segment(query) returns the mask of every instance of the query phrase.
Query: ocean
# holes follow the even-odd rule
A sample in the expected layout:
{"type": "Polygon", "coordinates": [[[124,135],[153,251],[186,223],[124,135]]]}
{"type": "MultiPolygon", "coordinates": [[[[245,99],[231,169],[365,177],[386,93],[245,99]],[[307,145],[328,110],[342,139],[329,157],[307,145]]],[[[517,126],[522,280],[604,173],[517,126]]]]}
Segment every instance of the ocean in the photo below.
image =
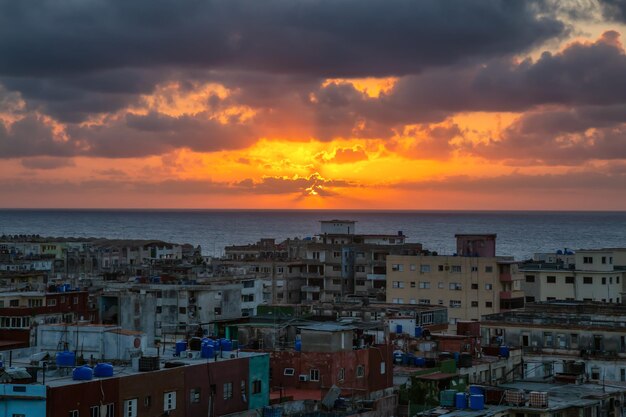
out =
{"type": "Polygon", "coordinates": [[[378,233],[395,234],[400,231],[407,235],[409,242],[421,242],[425,248],[443,254],[455,253],[455,233],[497,233],[497,254],[513,256],[518,260],[528,259],[533,253],[569,249],[613,247],[626,247],[626,212],[484,212],[462,211],[352,211],[230,210],[29,210],[4,209],[0,211],[0,234],[38,234],[42,236],[85,238],[92,237],[131,239],[157,239],[178,243],[200,244],[204,255],[219,256],[226,245],[254,243],[261,238],[270,237],[278,240],[297,237],[303,238],[312,236],[320,232],[319,220],[342,219],[357,220],[356,233],[378,233]]]}

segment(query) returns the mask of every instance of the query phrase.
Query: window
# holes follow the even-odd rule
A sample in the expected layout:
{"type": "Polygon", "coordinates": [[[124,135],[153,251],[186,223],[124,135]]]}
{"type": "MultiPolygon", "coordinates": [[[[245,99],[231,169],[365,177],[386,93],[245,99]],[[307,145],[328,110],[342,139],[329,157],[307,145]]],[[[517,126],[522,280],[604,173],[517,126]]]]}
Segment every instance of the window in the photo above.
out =
{"type": "Polygon", "coordinates": [[[382,375],[386,373],[386,364],[383,360],[380,364],[380,374],[382,375]]]}
{"type": "Polygon", "coordinates": [[[606,277],[602,277],[601,281],[602,283],[602,285],[606,285],[606,277]]]}
{"type": "Polygon", "coordinates": [[[416,284],[413,280],[411,283],[410,281],[410,286],[411,288],[415,288],[416,286],[416,284]]]}
{"type": "Polygon", "coordinates": [[[284,368],[284,373],[282,373],[286,376],[292,376],[296,373],[295,372],[294,368],[284,368]]]}
{"type": "Polygon", "coordinates": [[[491,308],[493,307],[493,303],[489,301],[485,302],[485,307],[487,308],[491,308]]]}
{"type": "Polygon", "coordinates": [[[233,396],[233,384],[232,382],[228,382],[223,384],[223,398],[224,400],[231,399],[233,396]]]}
{"type": "Polygon", "coordinates": [[[593,277],[583,277],[583,283],[586,284],[593,284],[593,277]]]}
{"type": "Polygon", "coordinates": [[[462,290],[462,284],[460,283],[451,282],[450,284],[449,282],[449,289],[452,290],[462,290]]]}
{"type": "Polygon", "coordinates": [[[337,379],[340,381],[343,381],[345,377],[345,368],[340,368],[339,370],[337,379]]]}
{"type": "MultiPolygon", "coordinates": [[[[72,410],[70,411],[69,412],[68,417],[79,417],[79,410],[72,410]]],[[[134,417],[133,415],[132,417],[134,417]]]]}
{"type": "Polygon", "coordinates": [[[575,278],[572,276],[566,276],[565,279],[565,283],[568,284],[574,284],[575,282],[575,278]]]}
{"type": "Polygon", "coordinates": [[[55,306],[57,305],[56,300],[57,299],[48,299],[47,302],[47,306],[55,306]]]}
{"type": "Polygon", "coordinates": [[[492,273],[493,271],[493,266],[486,266],[485,268],[485,272],[488,273],[492,273]]]}
{"type": "Polygon", "coordinates": [[[193,403],[200,403],[200,388],[192,388],[190,391],[190,402],[193,403]]]}
{"type": "Polygon", "coordinates": [[[414,264],[410,264],[410,271],[416,271],[416,265],[414,264]]]}
{"type": "Polygon", "coordinates": [[[404,282],[402,281],[393,281],[392,283],[392,287],[395,288],[404,288],[404,282]]]}
{"type": "Polygon", "coordinates": [[[90,408],[90,417],[99,417],[100,415],[100,407],[98,406],[93,406],[91,407],[90,408]]]}
{"type": "Polygon", "coordinates": [[[471,272],[478,272],[478,267],[476,266],[472,266],[471,268],[471,272]]]}
{"type": "Polygon", "coordinates": [[[586,264],[592,264],[593,262],[593,257],[583,257],[583,263],[586,264]]]}
{"type": "Polygon", "coordinates": [[[362,365],[358,365],[356,369],[356,376],[357,378],[361,378],[365,376],[365,367],[362,365]]]}
{"type": "Polygon", "coordinates": [[[420,304],[430,304],[430,299],[419,299],[418,302],[420,304]]]}
{"type": "Polygon", "coordinates": [[[341,280],[339,279],[333,279],[332,281],[332,285],[341,285],[341,280]]]}
{"type": "Polygon", "coordinates": [[[609,277],[609,284],[612,284],[613,282],[613,277],[609,277]]]}
{"type": "Polygon", "coordinates": [[[438,284],[438,288],[441,289],[445,288],[444,287],[444,282],[439,282],[438,284]]]}
{"type": "Polygon", "coordinates": [[[460,308],[461,306],[461,300],[450,300],[449,303],[449,307],[452,308],[460,308]]]}
{"type": "Polygon", "coordinates": [[[215,307],[214,310],[214,315],[217,316],[221,315],[222,311],[221,307],[215,307]]]}
{"type": "Polygon", "coordinates": [[[471,303],[471,307],[478,307],[478,301],[472,301],[471,303]]]}
{"type": "Polygon", "coordinates": [[[334,265],[332,268],[333,271],[341,271],[341,267],[340,266],[334,265]]]}
{"type": "Polygon", "coordinates": [[[392,303],[397,304],[403,304],[404,302],[403,298],[393,298],[392,301],[392,303]]]}
{"type": "Polygon", "coordinates": [[[430,273],[431,271],[431,266],[429,265],[420,265],[420,272],[423,273],[430,273]]]}
{"type": "Polygon", "coordinates": [[[410,298],[409,303],[410,304],[416,304],[416,299],[414,298],[410,298]]]}
{"type": "Polygon", "coordinates": [[[528,283],[534,283],[535,281],[535,276],[533,275],[526,275],[525,277],[525,281],[528,283]]]}
{"type": "Polygon", "coordinates": [[[404,270],[404,265],[402,264],[393,264],[392,267],[392,271],[396,271],[401,272],[404,270]]]}
{"type": "Polygon", "coordinates": [[[462,272],[461,267],[460,265],[453,265],[451,268],[451,272],[457,273],[461,273],[462,272]]]}
{"type": "Polygon", "coordinates": [[[179,307],[179,314],[186,314],[187,312],[187,311],[186,307],[179,307]]]}
{"type": "Polygon", "coordinates": [[[430,282],[419,281],[419,288],[422,289],[430,289],[430,282]]]}
{"type": "Polygon", "coordinates": [[[476,290],[478,290],[479,287],[477,283],[472,283],[471,285],[471,289],[476,290]]]}
{"type": "Polygon", "coordinates": [[[355,268],[355,272],[365,272],[365,266],[361,265],[356,265],[355,268]]]}
{"type": "Polygon", "coordinates": [[[110,403],[106,404],[106,417],[114,417],[115,410],[114,403],[110,403]]]}
{"type": "Polygon", "coordinates": [[[440,272],[444,271],[444,266],[442,265],[438,265],[438,271],[440,272]]]}
{"type": "Polygon", "coordinates": [[[365,286],[365,280],[356,280],[356,281],[355,285],[358,286],[365,286]]]}
{"type": "Polygon", "coordinates": [[[145,397],[144,398],[144,407],[148,408],[149,407],[151,406],[151,396],[147,396],[145,397]]]}
{"type": "Polygon", "coordinates": [[[253,302],[254,300],[254,294],[243,294],[242,297],[242,302],[253,302]]]}
{"type": "Polygon", "coordinates": [[[42,300],[40,299],[29,299],[28,302],[28,306],[31,307],[38,307],[42,306],[42,300]]]}
{"type": "Polygon", "coordinates": [[[493,285],[491,284],[485,284],[485,290],[491,290],[493,289],[493,285]]]}
{"type": "Polygon", "coordinates": [[[553,345],[553,336],[551,332],[544,332],[544,346],[547,347],[552,347],[553,345]]]}
{"type": "Polygon", "coordinates": [[[548,276],[546,277],[547,283],[556,283],[556,276],[548,276]]]}
{"type": "Polygon", "coordinates": [[[620,371],[620,381],[625,382],[626,382],[626,368],[621,368],[620,371]]]}
{"type": "Polygon", "coordinates": [[[262,389],[262,381],[260,380],[253,380],[252,383],[252,394],[257,394],[261,393],[262,389]]]}
{"type": "Polygon", "coordinates": [[[310,369],[310,375],[309,373],[310,379],[310,381],[319,381],[319,370],[317,369],[310,369]]]}
{"type": "Polygon", "coordinates": [[[169,392],[165,392],[164,395],[164,411],[168,411],[176,409],[176,393],[175,391],[171,391],[169,392]]]}

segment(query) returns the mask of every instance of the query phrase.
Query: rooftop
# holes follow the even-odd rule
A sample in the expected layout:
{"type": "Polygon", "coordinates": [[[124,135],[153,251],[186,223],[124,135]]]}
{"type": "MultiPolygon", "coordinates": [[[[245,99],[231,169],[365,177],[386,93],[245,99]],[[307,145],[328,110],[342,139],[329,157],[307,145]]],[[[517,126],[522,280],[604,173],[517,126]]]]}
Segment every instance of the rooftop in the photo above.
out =
{"type": "MultiPolygon", "coordinates": [[[[137,375],[168,371],[173,368],[163,368],[165,362],[173,362],[182,363],[182,366],[188,366],[210,364],[215,362],[214,358],[209,359],[205,358],[192,359],[173,357],[160,357],[161,366],[159,370],[149,371],[138,371],[133,369],[130,365],[126,366],[115,366],[113,376],[111,377],[98,377],[94,376],[92,380],[73,380],[72,375],[72,369],[68,368],[62,371],[56,370],[47,372],[46,377],[46,385],[53,387],[57,387],[80,384],[86,382],[90,382],[102,380],[120,378],[137,375]]],[[[266,355],[266,353],[258,352],[238,352],[234,351],[230,353],[238,355],[234,358],[227,357],[223,358],[218,357],[217,362],[229,361],[256,356],[266,355]]]]}

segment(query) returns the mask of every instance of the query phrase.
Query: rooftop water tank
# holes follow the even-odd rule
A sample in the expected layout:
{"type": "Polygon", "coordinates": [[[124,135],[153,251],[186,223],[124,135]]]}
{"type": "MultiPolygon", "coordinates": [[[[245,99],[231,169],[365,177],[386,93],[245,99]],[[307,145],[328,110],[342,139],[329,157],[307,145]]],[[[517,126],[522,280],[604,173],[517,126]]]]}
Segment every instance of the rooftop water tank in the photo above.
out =
{"type": "Polygon", "coordinates": [[[476,395],[470,395],[470,399],[469,403],[471,411],[472,410],[483,410],[484,408],[484,395],[480,394],[476,395]]]}
{"type": "Polygon", "coordinates": [[[75,365],[75,353],[70,351],[64,351],[62,352],[57,352],[56,355],[56,363],[57,367],[74,367],[75,365]]]}
{"type": "Polygon", "coordinates": [[[463,409],[467,408],[467,401],[466,394],[464,393],[460,392],[455,395],[455,407],[459,409],[463,409]]]}
{"type": "Polygon", "coordinates": [[[297,339],[295,342],[295,351],[300,352],[302,348],[302,343],[300,339],[297,339]]]}
{"type": "Polygon", "coordinates": [[[176,342],[175,347],[175,352],[176,356],[180,356],[180,353],[186,351],[187,349],[187,342],[183,340],[179,340],[181,341],[176,342]]]}
{"type": "Polygon", "coordinates": [[[212,343],[204,343],[202,344],[201,353],[201,357],[204,358],[213,358],[214,356],[214,349],[212,343]]]}
{"type": "Polygon", "coordinates": [[[94,376],[99,377],[112,377],[113,375],[113,365],[110,363],[98,363],[93,370],[94,376]]]}
{"type": "Polygon", "coordinates": [[[222,339],[221,343],[221,347],[222,351],[232,351],[233,347],[232,346],[232,341],[228,339],[222,339]]]}
{"type": "Polygon", "coordinates": [[[86,365],[85,366],[79,367],[74,369],[72,374],[73,380],[89,380],[93,379],[93,373],[94,375],[93,369],[86,365]]]}

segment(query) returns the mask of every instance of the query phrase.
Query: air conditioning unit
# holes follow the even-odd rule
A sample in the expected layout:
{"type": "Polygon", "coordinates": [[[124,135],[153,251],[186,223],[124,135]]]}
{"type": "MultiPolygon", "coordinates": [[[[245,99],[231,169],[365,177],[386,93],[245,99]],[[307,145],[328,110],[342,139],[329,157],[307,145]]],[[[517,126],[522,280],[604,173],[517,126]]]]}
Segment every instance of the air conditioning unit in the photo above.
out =
{"type": "Polygon", "coordinates": [[[305,374],[301,374],[300,376],[299,374],[299,381],[301,381],[305,382],[309,380],[309,376],[305,374]]]}
{"type": "Polygon", "coordinates": [[[188,359],[199,359],[201,356],[201,352],[199,351],[187,351],[185,357],[188,359]]]}

